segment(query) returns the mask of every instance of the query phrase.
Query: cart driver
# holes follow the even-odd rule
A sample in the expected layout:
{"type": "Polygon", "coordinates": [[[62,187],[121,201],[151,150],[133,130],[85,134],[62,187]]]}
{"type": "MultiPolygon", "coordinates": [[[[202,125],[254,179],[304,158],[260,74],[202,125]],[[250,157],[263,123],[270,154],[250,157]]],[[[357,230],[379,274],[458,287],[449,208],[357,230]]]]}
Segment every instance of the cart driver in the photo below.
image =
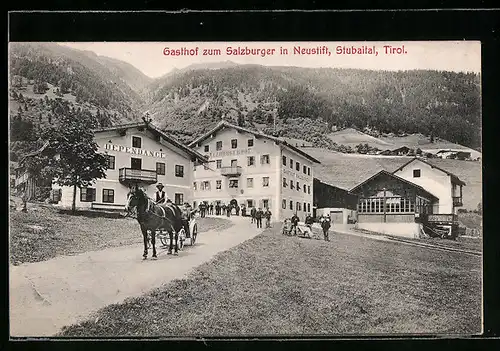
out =
{"type": "Polygon", "coordinates": [[[164,190],[163,192],[164,187],[162,183],[160,183],[156,186],[158,190],[155,194],[156,196],[156,203],[159,204],[164,204],[166,201],[166,194],[164,190]]]}

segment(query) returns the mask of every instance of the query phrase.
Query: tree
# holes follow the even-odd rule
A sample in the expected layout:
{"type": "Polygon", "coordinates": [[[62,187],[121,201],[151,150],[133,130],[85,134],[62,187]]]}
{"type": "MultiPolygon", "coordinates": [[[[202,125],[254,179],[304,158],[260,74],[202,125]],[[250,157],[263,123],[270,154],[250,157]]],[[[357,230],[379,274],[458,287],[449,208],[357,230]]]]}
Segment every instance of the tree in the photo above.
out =
{"type": "Polygon", "coordinates": [[[96,127],[95,123],[89,114],[83,114],[65,115],[61,116],[60,123],[55,127],[49,130],[47,133],[55,148],[56,153],[58,156],[55,166],[55,171],[56,183],[62,186],[69,186],[73,187],[72,213],[76,213],[76,192],[77,188],[85,187],[93,183],[96,179],[105,178],[106,162],[105,156],[97,152],[98,146],[94,139],[94,134],[92,129],[96,127]]]}

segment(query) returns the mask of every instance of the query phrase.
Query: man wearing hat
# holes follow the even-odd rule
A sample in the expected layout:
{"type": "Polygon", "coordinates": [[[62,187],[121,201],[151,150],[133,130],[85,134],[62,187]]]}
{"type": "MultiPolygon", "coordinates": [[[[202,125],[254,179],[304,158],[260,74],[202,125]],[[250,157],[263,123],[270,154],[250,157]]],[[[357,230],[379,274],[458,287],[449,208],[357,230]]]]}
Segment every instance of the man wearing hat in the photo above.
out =
{"type": "Polygon", "coordinates": [[[156,193],[156,203],[161,204],[165,203],[166,201],[166,194],[163,190],[164,187],[162,183],[158,183],[156,187],[157,187],[158,191],[156,193]]]}

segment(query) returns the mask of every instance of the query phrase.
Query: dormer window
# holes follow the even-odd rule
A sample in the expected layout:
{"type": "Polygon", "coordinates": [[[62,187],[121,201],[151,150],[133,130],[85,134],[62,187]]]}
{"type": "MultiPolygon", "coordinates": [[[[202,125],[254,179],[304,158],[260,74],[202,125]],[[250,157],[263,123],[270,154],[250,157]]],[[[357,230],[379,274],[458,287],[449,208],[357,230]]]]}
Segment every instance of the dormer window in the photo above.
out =
{"type": "Polygon", "coordinates": [[[414,169],[413,172],[413,177],[416,178],[421,177],[421,170],[419,169],[414,169]]]}

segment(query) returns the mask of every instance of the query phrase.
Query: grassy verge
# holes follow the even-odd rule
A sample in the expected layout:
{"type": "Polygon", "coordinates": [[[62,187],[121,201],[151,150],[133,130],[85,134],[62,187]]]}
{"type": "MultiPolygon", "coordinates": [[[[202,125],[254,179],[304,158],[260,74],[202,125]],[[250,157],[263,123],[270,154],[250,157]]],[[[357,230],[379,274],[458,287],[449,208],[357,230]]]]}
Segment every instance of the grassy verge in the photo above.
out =
{"type": "Polygon", "coordinates": [[[217,255],[215,259],[199,267],[186,279],[176,280],[139,298],[127,299],[124,303],[107,306],[87,321],[64,328],[58,336],[77,337],[118,336],[184,336],[207,335],[215,336],[279,334],[334,334],[427,333],[468,334],[481,332],[481,259],[473,256],[432,250],[390,242],[381,242],[353,235],[331,234],[331,242],[282,236],[278,232],[279,228],[273,228],[231,250],[217,255]]]}
{"type": "Polygon", "coordinates": [[[457,237],[457,240],[452,240],[437,238],[421,238],[419,239],[403,238],[403,240],[416,242],[419,243],[423,243],[441,247],[459,249],[471,251],[482,252],[483,250],[483,243],[481,238],[471,238],[457,237]]]}
{"type": "MultiPolygon", "coordinates": [[[[137,220],[130,218],[124,218],[116,214],[99,214],[87,212],[83,212],[76,215],[72,215],[66,212],[60,212],[53,208],[42,206],[31,206],[28,212],[10,211],[10,260],[12,264],[43,261],[61,255],[68,255],[119,246],[142,243],[142,237],[137,220]]],[[[230,221],[222,218],[198,218],[198,227],[200,232],[216,229],[223,230],[232,225],[230,221]]]]}

